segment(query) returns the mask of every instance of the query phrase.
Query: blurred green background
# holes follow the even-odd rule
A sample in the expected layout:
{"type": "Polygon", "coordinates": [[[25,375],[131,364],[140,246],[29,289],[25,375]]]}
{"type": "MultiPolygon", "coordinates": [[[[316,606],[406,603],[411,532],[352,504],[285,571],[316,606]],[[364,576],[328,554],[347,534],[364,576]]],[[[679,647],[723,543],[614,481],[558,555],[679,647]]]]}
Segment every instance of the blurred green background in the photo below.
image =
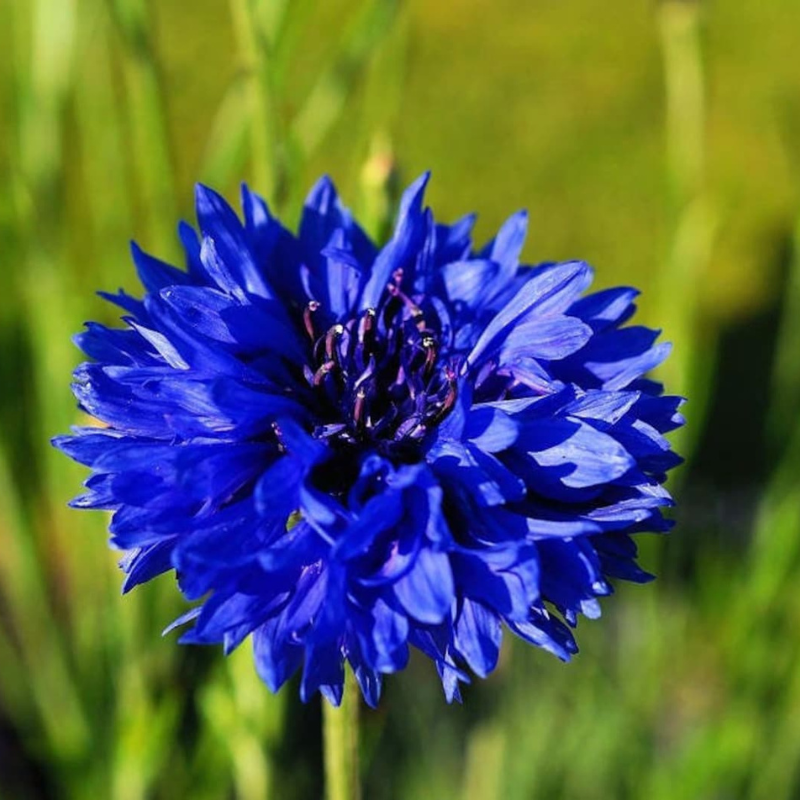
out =
{"type": "Polygon", "coordinates": [[[652,587],[621,587],[599,621],[580,624],[581,655],[570,665],[508,639],[496,674],[467,690],[464,707],[446,707],[433,667],[419,659],[389,683],[380,711],[363,713],[362,766],[365,799],[439,800],[800,798],[800,10],[797,0],[650,0],[439,0],[230,0],[0,0],[0,555],[0,797],[5,799],[316,798],[323,792],[318,704],[300,705],[295,684],[273,698],[256,678],[246,646],[227,660],[216,650],[178,647],[158,633],[183,607],[169,576],[120,599],[117,555],[106,549],[105,518],[66,509],[85,473],[49,448],[48,438],[80,420],[67,385],[79,355],[69,340],[87,318],[113,322],[113,310],[93,295],[95,288],[137,290],[126,244],[131,237],[163,257],[176,257],[175,222],[191,217],[192,184],[201,179],[235,198],[239,180],[250,179],[293,225],[306,191],[321,172],[332,174],[345,198],[380,237],[400,186],[425,169],[434,171],[428,200],[443,220],[476,209],[482,239],[519,206],[531,210],[530,262],[580,257],[596,265],[598,286],[629,282],[645,289],[639,313],[677,346],[661,377],[689,398],[688,425],[675,442],[688,459],[671,481],[680,503],[674,535],[642,538],[644,566],[660,575],[652,587]]]}

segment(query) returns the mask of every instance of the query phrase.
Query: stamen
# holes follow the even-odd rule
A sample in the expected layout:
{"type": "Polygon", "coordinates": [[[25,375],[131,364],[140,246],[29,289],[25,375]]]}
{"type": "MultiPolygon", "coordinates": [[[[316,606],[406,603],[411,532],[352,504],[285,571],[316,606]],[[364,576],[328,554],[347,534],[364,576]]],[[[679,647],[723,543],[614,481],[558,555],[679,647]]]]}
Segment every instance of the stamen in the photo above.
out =
{"type": "Polygon", "coordinates": [[[424,368],[423,372],[425,379],[429,378],[435,364],[437,356],[437,341],[432,337],[428,336],[422,339],[422,345],[426,352],[424,368]]]}
{"type": "Polygon", "coordinates": [[[422,439],[427,432],[427,425],[423,422],[419,422],[410,432],[408,435],[408,438],[413,439],[422,439]]]}
{"type": "Polygon", "coordinates": [[[326,335],[325,344],[325,350],[328,360],[332,361],[338,364],[339,360],[339,355],[338,350],[336,347],[336,340],[344,333],[344,328],[341,324],[337,324],[330,328],[326,335]]]}
{"type": "Polygon", "coordinates": [[[281,453],[286,452],[287,448],[286,448],[281,429],[277,422],[273,422],[271,425],[274,434],[278,442],[278,448],[281,453]]]}
{"type": "Polygon", "coordinates": [[[312,317],[312,315],[320,306],[319,301],[313,300],[306,305],[303,314],[303,318],[304,326],[308,334],[312,341],[316,339],[312,317]]]}
{"type": "Polygon", "coordinates": [[[375,372],[376,366],[374,357],[371,357],[366,367],[356,380],[354,384],[355,388],[360,388],[362,384],[373,376],[375,372]]]}
{"type": "Polygon", "coordinates": [[[376,311],[372,308],[367,308],[359,322],[358,337],[359,344],[366,345],[367,336],[371,336],[373,332],[376,315],[376,311]]]}
{"type": "Polygon", "coordinates": [[[421,308],[415,303],[395,284],[388,284],[387,289],[392,296],[401,300],[408,310],[411,318],[415,323],[420,332],[426,330],[427,326],[424,319],[424,314],[421,308]]]}
{"type": "Polygon", "coordinates": [[[355,316],[321,331],[320,317],[314,317],[314,312],[323,306],[319,301],[308,301],[303,317],[307,333],[314,339],[313,356],[303,370],[310,386],[321,393],[332,416],[314,434],[346,448],[369,441],[386,452],[407,452],[402,448],[416,447],[455,407],[458,390],[456,365],[441,363],[442,346],[435,328],[428,327],[423,309],[401,289],[403,270],[395,270],[379,308],[364,309],[355,316]]]}
{"type": "Polygon", "coordinates": [[[321,365],[314,375],[313,379],[313,383],[316,387],[320,386],[328,374],[332,372],[336,365],[333,361],[327,361],[321,365]]]}
{"type": "Polygon", "coordinates": [[[449,367],[445,371],[445,376],[448,382],[448,388],[446,396],[439,406],[434,412],[431,418],[433,422],[438,424],[447,416],[454,406],[457,396],[457,384],[456,375],[449,367]]]}
{"type": "Polygon", "coordinates": [[[363,387],[360,387],[357,392],[353,412],[353,418],[357,428],[362,428],[363,415],[366,399],[366,392],[363,387]]]}
{"type": "Polygon", "coordinates": [[[376,311],[372,308],[368,308],[361,317],[358,323],[358,327],[354,350],[354,356],[357,362],[359,368],[363,368],[372,357],[375,343],[375,327],[376,311]]]}

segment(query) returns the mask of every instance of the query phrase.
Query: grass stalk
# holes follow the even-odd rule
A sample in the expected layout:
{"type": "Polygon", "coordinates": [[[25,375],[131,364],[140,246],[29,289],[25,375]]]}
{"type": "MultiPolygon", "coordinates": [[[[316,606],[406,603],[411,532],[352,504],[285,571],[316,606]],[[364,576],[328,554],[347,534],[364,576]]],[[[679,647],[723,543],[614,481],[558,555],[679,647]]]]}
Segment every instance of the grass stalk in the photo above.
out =
{"type": "Polygon", "coordinates": [[[122,69],[126,92],[127,114],[135,176],[138,183],[140,208],[147,227],[148,242],[163,254],[174,248],[174,230],[176,215],[174,176],[162,83],[153,38],[153,25],[147,0],[110,0],[113,18],[122,43],[121,54],[122,69]]]}
{"type": "Polygon", "coordinates": [[[273,205],[282,193],[281,177],[277,99],[271,64],[271,43],[267,41],[256,14],[253,0],[229,0],[239,52],[240,66],[245,83],[250,115],[249,125],[251,149],[251,162],[254,186],[273,205]]]}
{"type": "Polygon", "coordinates": [[[702,293],[697,288],[704,275],[711,256],[717,228],[716,213],[707,193],[705,177],[706,143],[706,107],[702,33],[702,4],[697,0],[661,0],[658,17],[665,87],[665,123],[669,209],[673,233],[665,263],[659,274],[658,294],[659,308],[658,318],[675,347],[669,359],[659,370],[659,375],[674,393],[691,397],[691,424],[674,435],[675,447],[686,457],[690,456],[694,440],[702,428],[702,419],[709,394],[708,376],[713,374],[715,343],[700,327],[702,293]]]}

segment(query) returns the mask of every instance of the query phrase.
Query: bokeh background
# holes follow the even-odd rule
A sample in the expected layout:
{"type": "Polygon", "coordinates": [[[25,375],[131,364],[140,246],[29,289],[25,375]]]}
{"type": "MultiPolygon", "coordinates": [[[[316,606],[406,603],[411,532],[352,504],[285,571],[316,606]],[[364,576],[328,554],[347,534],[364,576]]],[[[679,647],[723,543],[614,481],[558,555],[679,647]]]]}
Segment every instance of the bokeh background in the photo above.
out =
{"type": "Polygon", "coordinates": [[[743,799],[800,797],[800,8],[797,0],[491,0],[0,0],[0,798],[109,800],[315,798],[323,792],[318,702],[301,706],[293,684],[275,698],[257,681],[246,646],[227,660],[216,650],[180,647],[158,632],[184,608],[168,575],[121,600],[117,556],[106,548],[104,515],[75,513],[64,506],[86,475],[48,447],[48,438],[80,420],[67,384],[80,355],[69,340],[87,318],[113,323],[114,311],[92,294],[96,288],[137,290],[126,244],[131,237],[162,257],[176,257],[175,223],[192,217],[192,183],[201,179],[235,199],[239,180],[248,179],[293,223],[312,180],[327,171],[376,237],[383,235],[400,187],[428,167],[434,174],[428,200],[443,220],[478,210],[480,239],[520,206],[531,210],[530,262],[581,257],[596,266],[599,286],[629,282],[644,289],[639,314],[676,345],[660,377],[691,399],[676,445],[688,460],[670,481],[680,500],[677,529],[668,537],[642,537],[643,563],[660,577],[651,587],[620,586],[599,620],[580,623],[581,654],[570,666],[508,638],[497,673],[467,690],[464,707],[447,707],[431,664],[416,660],[389,684],[379,711],[362,714],[362,770],[366,798],[378,800],[743,799]]]}

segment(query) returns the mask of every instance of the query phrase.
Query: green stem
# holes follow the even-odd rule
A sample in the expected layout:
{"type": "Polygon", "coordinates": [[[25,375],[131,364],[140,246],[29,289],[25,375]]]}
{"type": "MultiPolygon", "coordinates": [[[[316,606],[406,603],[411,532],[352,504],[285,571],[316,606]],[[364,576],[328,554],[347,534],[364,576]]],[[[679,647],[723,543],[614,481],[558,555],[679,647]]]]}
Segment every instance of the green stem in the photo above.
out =
{"type": "Polygon", "coordinates": [[[359,696],[358,689],[352,680],[347,680],[341,706],[337,708],[323,698],[323,726],[324,760],[326,787],[326,800],[359,800],[361,795],[358,777],[358,724],[359,696]]]}

